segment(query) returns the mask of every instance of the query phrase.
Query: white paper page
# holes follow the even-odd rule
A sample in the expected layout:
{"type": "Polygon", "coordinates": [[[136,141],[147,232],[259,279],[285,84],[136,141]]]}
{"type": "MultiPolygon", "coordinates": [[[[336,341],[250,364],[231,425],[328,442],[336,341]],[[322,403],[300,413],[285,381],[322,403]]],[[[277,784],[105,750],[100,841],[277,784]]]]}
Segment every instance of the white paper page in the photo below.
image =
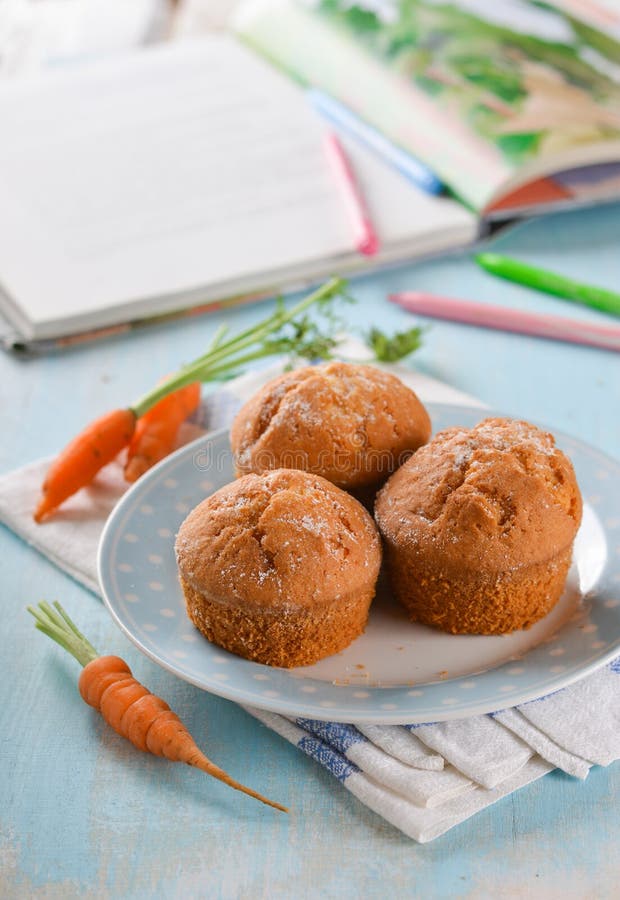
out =
{"type": "MultiPolygon", "coordinates": [[[[144,51],[110,63],[81,67],[40,80],[0,89],[0,119],[5,137],[0,143],[0,286],[21,310],[7,310],[27,337],[52,336],[187,307],[190,291],[206,290],[192,302],[275,283],[280,272],[288,277],[322,271],[356,257],[348,214],[323,148],[324,127],[297,87],[231,38],[220,36],[144,51]]],[[[427,253],[474,237],[474,217],[450,202],[427,197],[367,153],[348,145],[388,259],[391,245],[407,244],[414,256],[418,245],[427,253]]]]}
{"type": "Polygon", "coordinates": [[[133,300],[158,296],[298,264],[302,261],[353,249],[351,235],[321,146],[321,131],[292,85],[231,39],[214,38],[186,45],[147,51],[111,65],[95,65],[0,92],[0,116],[7,139],[0,141],[0,280],[6,292],[17,298],[33,323],[72,318],[87,309],[93,313],[133,300]]]}

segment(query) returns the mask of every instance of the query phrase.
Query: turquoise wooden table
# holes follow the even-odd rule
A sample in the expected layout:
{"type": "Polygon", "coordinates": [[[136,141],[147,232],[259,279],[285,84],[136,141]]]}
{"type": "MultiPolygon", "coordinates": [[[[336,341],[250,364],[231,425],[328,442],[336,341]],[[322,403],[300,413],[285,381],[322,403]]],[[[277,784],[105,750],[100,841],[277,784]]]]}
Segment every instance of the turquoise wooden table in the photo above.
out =
{"type": "MultiPolygon", "coordinates": [[[[327,772],[232,704],[178,680],[139,654],[117,629],[100,602],[7,531],[0,528],[0,564],[2,572],[2,671],[0,691],[0,897],[220,898],[479,897],[601,898],[617,896],[620,765],[593,769],[585,784],[555,772],[481,813],[430,844],[418,846],[358,803],[327,772]],[[291,804],[290,817],[275,813],[197,772],[140,754],[110,730],[81,701],[76,691],[77,665],[34,629],[24,605],[42,598],[62,600],[98,647],[126,658],[138,678],[169,701],[213,759],[264,794],[291,804]]],[[[417,368],[477,396],[494,408],[574,434],[616,457],[620,457],[620,357],[613,353],[434,322],[414,360],[417,368]]],[[[201,350],[224,317],[217,315],[138,333],[55,357],[23,361],[0,356],[1,472],[56,450],[94,414],[123,404],[201,350]]],[[[452,257],[357,280],[352,288],[360,303],[349,311],[352,326],[379,322],[386,330],[411,324],[409,316],[384,301],[387,291],[415,288],[592,320],[598,314],[491,279],[464,257],[452,257]]],[[[497,245],[504,251],[608,287],[620,287],[620,205],[549,218],[504,235],[497,245]]],[[[266,303],[229,315],[235,327],[248,324],[266,314],[266,303]]]]}

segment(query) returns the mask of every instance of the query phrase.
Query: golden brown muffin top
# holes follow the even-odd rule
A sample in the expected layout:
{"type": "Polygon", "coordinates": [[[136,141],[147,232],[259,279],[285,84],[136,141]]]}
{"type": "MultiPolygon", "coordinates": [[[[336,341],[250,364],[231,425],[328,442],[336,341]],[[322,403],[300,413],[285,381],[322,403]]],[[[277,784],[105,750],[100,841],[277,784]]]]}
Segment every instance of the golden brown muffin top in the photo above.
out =
{"type": "Polygon", "coordinates": [[[363,487],[383,481],[416,449],[427,441],[431,432],[430,417],[414,392],[393,375],[372,366],[334,362],[326,364],[301,368],[278,377],[268,383],[241,408],[232,425],[231,442],[239,473],[260,472],[281,467],[301,469],[321,475],[343,488],[363,487]]]}
{"type": "Polygon", "coordinates": [[[261,475],[249,474],[222,488],[198,505],[182,523],[176,541],[177,561],[181,575],[196,590],[224,603],[255,605],[265,609],[273,605],[276,613],[292,608],[316,606],[353,595],[375,584],[381,560],[380,540],[372,518],[356,500],[321,477],[298,471],[281,469],[261,475]]]}
{"type": "Polygon", "coordinates": [[[493,571],[549,560],[571,545],[581,520],[582,502],[571,461],[556,447],[553,436],[524,421],[489,417],[470,430],[456,427],[440,432],[391,477],[377,497],[375,517],[381,531],[388,542],[423,553],[430,558],[436,550],[444,563],[456,569],[479,569],[493,571]]]}

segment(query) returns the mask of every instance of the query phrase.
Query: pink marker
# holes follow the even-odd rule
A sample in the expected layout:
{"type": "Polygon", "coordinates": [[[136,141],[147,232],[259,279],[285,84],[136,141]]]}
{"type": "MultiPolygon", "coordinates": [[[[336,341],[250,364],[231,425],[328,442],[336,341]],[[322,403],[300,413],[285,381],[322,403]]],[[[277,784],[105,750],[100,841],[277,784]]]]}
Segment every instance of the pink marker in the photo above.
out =
{"type": "Polygon", "coordinates": [[[508,308],[443,297],[421,292],[404,292],[388,296],[389,300],[411,312],[429,317],[499,330],[600,348],[620,352],[620,327],[600,325],[588,322],[548,315],[544,315],[508,308]]]}
{"type": "Polygon", "coordinates": [[[338,137],[332,133],[328,133],[325,140],[326,148],[329,157],[336,174],[352,222],[357,250],[364,255],[371,256],[377,253],[380,245],[364,199],[361,192],[351,164],[338,137]]]}

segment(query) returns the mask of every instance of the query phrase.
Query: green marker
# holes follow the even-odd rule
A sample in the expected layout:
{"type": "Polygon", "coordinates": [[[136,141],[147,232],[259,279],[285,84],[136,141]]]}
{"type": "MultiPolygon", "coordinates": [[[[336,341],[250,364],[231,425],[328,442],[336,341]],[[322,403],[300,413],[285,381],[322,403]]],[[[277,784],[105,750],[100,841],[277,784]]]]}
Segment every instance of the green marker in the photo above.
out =
{"type": "Polygon", "coordinates": [[[516,283],[523,284],[536,290],[557,296],[620,317],[620,294],[601,288],[580,283],[560,275],[540,269],[507,257],[491,253],[483,253],[475,256],[476,262],[487,271],[494,275],[516,283]]]}

